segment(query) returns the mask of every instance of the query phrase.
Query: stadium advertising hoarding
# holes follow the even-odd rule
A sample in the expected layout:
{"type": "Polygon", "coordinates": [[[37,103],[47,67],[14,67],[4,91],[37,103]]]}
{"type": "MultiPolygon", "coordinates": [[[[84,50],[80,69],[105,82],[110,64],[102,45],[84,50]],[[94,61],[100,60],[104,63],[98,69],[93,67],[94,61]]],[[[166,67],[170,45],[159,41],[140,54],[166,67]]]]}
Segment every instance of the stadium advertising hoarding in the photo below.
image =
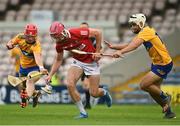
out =
{"type": "MultiPolygon", "coordinates": [[[[69,94],[67,89],[65,85],[64,87],[63,85],[61,86],[54,86],[53,89],[53,93],[51,95],[44,93],[43,94],[40,98],[39,101],[41,103],[50,103],[57,104],[61,103],[66,104],[72,103],[72,101],[69,94]]],[[[4,86],[1,85],[0,88],[0,104],[6,104],[15,103],[19,103],[21,101],[18,89],[8,85],[4,86]]],[[[81,95],[82,100],[86,100],[85,99],[84,91],[81,86],[77,86],[77,88],[81,95]]],[[[93,102],[93,104],[99,103],[103,103],[104,101],[104,99],[103,98],[99,99],[95,99],[95,97],[92,102],[93,102]]],[[[37,89],[40,89],[41,86],[36,86],[37,89]]],[[[29,101],[32,102],[32,100],[29,101]]]]}
{"type": "Polygon", "coordinates": [[[180,104],[180,86],[178,85],[168,84],[170,85],[162,85],[161,88],[164,92],[166,92],[172,96],[172,101],[171,99],[172,104],[180,104]]]}
{"type": "MultiPolygon", "coordinates": [[[[53,92],[51,95],[47,94],[44,93],[40,98],[39,101],[40,103],[55,104],[60,104],[58,103],[67,104],[71,104],[72,102],[71,98],[66,87],[67,86],[60,85],[62,86],[53,86],[53,92]]],[[[11,86],[7,85],[6,86],[0,85],[0,104],[10,104],[19,103],[21,99],[20,98],[19,92],[18,89],[11,86]]],[[[175,104],[179,104],[180,102],[180,86],[167,85],[163,85],[165,86],[162,86],[162,90],[172,95],[172,103],[175,104]]],[[[91,104],[96,105],[94,104],[100,103],[104,103],[104,99],[103,98],[97,99],[99,98],[91,98],[91,104]]],[[[79,85],[77,88],[81,95],[82,100],[85,101],[85,96],[83,88],[79,85]]],[[[124,102],[121,103],[129,103],[127,98],[125,98],[124,102]]],[[[134,103],[140,104],[142,102],[136,102],[134,99],[134,103]]],[[[40,86],[36,86],[37,89],[39,89],[42,87],[40,86]]],[[[113,101],[116,103],[116,100],[119,100],[117,99],[113,101]]],[[[147,103],[151,103],[153,102],[149,102],[147,103]]],[[[32,102],[32,100],[29,101],[32,102]]]]}

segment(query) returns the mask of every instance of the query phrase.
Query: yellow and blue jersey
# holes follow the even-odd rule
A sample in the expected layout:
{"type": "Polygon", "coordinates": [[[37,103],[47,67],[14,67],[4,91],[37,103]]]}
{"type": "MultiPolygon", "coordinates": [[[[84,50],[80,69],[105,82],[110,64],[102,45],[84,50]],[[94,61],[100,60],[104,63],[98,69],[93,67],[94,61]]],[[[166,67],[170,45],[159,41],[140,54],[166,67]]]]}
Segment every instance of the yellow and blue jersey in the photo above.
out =
{"type": "Polygon", "coordinates": [[[37,39],[36,42],[33,44],[28,44],[25,39],[25,35],[22,33],[20,33],[11,40],[13,45],[18,45],[19,49],[20,49],[22,54],[20,58],[20,64],[22,68],[27,68],[37,66],[36,61],[35,63],[34,53],[41,53],[41,48],[40,43],[37,39]]]}
{"type": "Polygon", "coordinates": [[[155,30],[156,29],[151,28],[148,26],[144,27],[138,34],[137,37],[144,40],[144,43],[143,44],[148,52],[150,57],[151,57],[152,61],[153,64],[156,65],[166,65],[172,62],[172,59],[169,54],[163,42],[158,35],[155,30]]]}

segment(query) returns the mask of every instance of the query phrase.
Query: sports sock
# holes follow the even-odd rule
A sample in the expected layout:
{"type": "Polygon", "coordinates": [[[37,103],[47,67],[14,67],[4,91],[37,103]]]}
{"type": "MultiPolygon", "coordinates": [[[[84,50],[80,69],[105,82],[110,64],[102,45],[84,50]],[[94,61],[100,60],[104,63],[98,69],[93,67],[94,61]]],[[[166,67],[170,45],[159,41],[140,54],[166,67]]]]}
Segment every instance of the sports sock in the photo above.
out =
{"type": "Polygon", "coordinates": [[[37,95],[37,91],[35,89],[32,95],[32,97],[36,97],[37,95]]]}
{"type": "Polygon", "coordinates": [[[168,114],[172,113],[170,105],[167,110],[167,114],[168,114]]]}
{"type": "Polygon", "coordinates": [[[162,97],[163,102],[167,100],[168,98],[167,94],[166,94],[162,91],[160,94],[161,99],[162,97]]]}
{"type": "Polygon", "coordinates": [[[86,105],[90,105],[90,95],[89,90],[85,90],[86,100],[86,105]]]}
{"type": "Polygon", "coordinates": [[[81,113],[86,114],[88,113],[85,111],[85,110],[81,100],[75,103],[81,113]]]}

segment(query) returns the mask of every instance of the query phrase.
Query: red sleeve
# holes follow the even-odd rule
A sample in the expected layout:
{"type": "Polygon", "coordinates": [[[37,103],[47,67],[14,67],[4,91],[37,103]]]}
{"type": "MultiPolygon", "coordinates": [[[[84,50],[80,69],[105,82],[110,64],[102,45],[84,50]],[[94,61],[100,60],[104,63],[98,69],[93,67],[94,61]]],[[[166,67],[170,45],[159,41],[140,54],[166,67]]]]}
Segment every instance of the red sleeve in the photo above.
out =
{"type": "Polygon", "coordinates": [[[70,33],[76,36],[77,37],[84,39],[88,39],[89,37],[89,29],[87,28],[72,28],[74,29],[69,29],[70,33]]]}
{"type": "Polygon", "coordinates": [[[63,52],[62,46],[58,44],[56,44],[56,48],[55,46],[56,50],[56,52],[61,53],[59,52],[63,52]]]}

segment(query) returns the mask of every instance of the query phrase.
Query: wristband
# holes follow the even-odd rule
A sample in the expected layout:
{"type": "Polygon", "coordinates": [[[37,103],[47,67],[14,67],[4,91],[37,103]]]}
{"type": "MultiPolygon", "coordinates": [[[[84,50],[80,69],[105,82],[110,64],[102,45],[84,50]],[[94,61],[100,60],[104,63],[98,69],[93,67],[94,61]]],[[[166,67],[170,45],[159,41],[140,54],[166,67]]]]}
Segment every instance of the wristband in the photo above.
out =
{"type": "Polygon", "coordinates": [[[44,69],[44,67],[43,66],[39,66],[39,69],[44,69]]]}

